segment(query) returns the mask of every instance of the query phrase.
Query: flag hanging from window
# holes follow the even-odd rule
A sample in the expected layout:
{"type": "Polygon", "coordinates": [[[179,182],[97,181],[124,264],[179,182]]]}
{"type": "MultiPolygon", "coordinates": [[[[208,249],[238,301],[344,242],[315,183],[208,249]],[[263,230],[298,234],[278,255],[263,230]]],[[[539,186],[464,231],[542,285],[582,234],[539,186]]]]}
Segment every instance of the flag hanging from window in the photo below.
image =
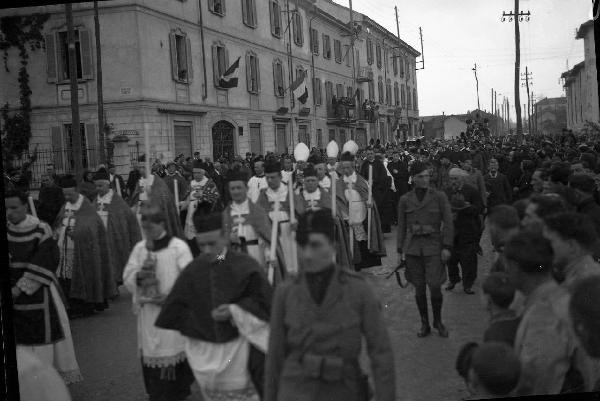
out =
{"type": "Polygon", "coordinates": [[[300,103],[305,104],[308,98],[308,89],[306,83],[306,71],[303,71],[298,77],[292,84],[290,88],[293,93],[294,97],[298,99],[300,103]]]}
{"type": "Polygon", "coordinates": [[[222,88],[233,88],[238,86],[238,74],[240,58],[239,56],[238,58],[222,75],[219,80],[219,86],[222,88]]]}

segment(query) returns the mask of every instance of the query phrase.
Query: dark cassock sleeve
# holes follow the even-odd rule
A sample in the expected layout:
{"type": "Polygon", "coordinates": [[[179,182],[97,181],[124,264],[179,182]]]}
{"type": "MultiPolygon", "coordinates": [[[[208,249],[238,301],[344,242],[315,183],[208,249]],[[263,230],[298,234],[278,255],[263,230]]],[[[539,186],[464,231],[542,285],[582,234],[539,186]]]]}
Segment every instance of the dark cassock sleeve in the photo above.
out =
{"type": "Polygon", "coordinates": [[[54,272],[59,262],[59,250],[56,242],[52,237],[52,233],[50,227],[45,223],[41,223],[38,230],[42,231],[42,235],[34,252],[29,261],[28,265],[25,270],[24,277],[40,283],[46,286],[50,286],[51,282],[55,282],[54,272]]]}
{"type": "Polygon", "coordinates": [[[277,401],[277,396],[282,368],[286,355],[286,338],[287,334],[284,322],[285,316],[285,304],[288,291],[290,289],[288,282],[277,287],[274,297],[270,323],[270,331],[268,349],[266,357],[265,380],[264,401],[277,401]]]}
{"type": "Polygon", "coordinates": [[[256,261],[252,258],[246,255],[242,255],[245,260],[240,264],[243,268],[252,270],[241,282],[241,295],[239,299],[233,302],[259,319],[265,321],[269,321],[270,311],[271,311],[272,289],[265,275],[256,261]]]}
{"type": "MultiPolygon", "coordinates": [[[[439,191],[438,193],[440,205],[440,207],[442,214],[442,243],[443,247],[451,249],[454,243],[454,232],[453,217],[451,208],[449,200],[444,192],[439,191]]],[[[405,220],[403,225],[405,226],[405,220]]]]}

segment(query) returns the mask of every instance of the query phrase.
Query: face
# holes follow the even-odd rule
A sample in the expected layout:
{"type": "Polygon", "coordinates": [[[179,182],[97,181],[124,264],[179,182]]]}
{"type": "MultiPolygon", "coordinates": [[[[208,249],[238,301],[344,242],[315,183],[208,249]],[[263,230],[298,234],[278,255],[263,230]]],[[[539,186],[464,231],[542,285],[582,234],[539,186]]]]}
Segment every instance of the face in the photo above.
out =
{"type": "Polygon", "coordinates": [[[499,171],[498,170],[498,161],[494,159],[492,159],[489,164],[489,170],[493,172],[499,171]]]}
{"type": "Polygon", "coordinates": [[[317,178],[320,180],[324,178],[326,174],[327,170],[326,166],[324,163],[320,163],[315,166],[315,169],[317,174],[317,178]]]}
{"type": "Polygon", "coordinates": [[[194,169],[193,172],[193,176],[194,180],[199,181],[203,179],[205,175],[205,171],[202,169],[194,169]]]}
{"type": "Polygon", "coordinates": [[[571,170],[572,174],[577,174],[584,173],[585,171],[583,164],[579,163],[576,163],[571,165],[571,170]]]}
{"type": "Polygon", "coordinates": [[[341,164],[341,170],[345,177],[346,176],[351,176],[355,170],[354,169],[354,162],[352,161],[342,161],[341,164]]]}
{"type": "Polygon", "coordinates": [[[168,168],[168,172],[171,174],[174,174],[176,170],[176,166],[172,164],[170,164],[168,168]]]}
{"type": "Polygon", "coordinates": [[[306,162],[302,161],[298,161],[297,164],[297,170],[303,170],[305,168],[306,164],[306,162]]]}
{"type": "Polygon", "coordinates": [[[393,156],[393,160],[397,162],[398,161],[400,160],[400,154],[398,153],[394,153],[393,156]]]}
{"type": "Polygon", "coordinates": [[[22,203],[18,197],[12,197],[10,198],[5,198],[5,203],[6,215],[7,221],[12,222],[10,223],[16,224],[20,222],[26,218],[27,212],[27,208],[26,204],[22,203]]]}
{"type": "Polygon", "coordinates": [[[573,253],[573,249],[571,241],[563,239],[559,234],[545,227],[543,231],[544,237],[548,239],[551,243],[554,253],[554,266],[560,270],[562,270],[569,262],[572,258],[573,253]]]}
{"type": "Polygon", "coordinates": [[[333,157],[329,157],[327,160],[329,165],[335,165],[335,164],[337,160],[337,158],[333,157]]]}
{"type": "Polygon", "coordinates": [[[245,182],[241,181],[233,181],[228,183],[230,194],[233,201],[237,203],[243,203],[247,198],[247,188],[245,182]]]}
{"type": "Polygon", "coordinates": [[[79,193],[77,192],[76,188],[63,188],[63,194],[65,198],[66,201],[73,204],[76,203],[79,197],[79,193]]]}
{"type": "Polygon", "coordinates": [[[308,235],[308,241],[306,245],[301,248],[302,265],[306,272],[316,272],[321,271],[332,265],[335,254],[335,245],[324,234],[318,233],[312,233],[308,235]]]}
{"type": "Polygon", "coordinates": [[[312,193],[316,191],[318,187],[319,182],[316,176],[311,176],[307,177],[304,177],[303,185],[305,190],[310,193],[312,193]]]}
{"type": "Polygon", "coordinates": [[[110,174],[114,175],[116,170],[114,166],[110,166],[108,170],[110,174]]]}
{"type": "Polygon", "coordinates": [[[269,173],[265,174],[268,186],[273,190],[277,190],[280,186],[282,177],[280,172],[272,172],[274,173],[269,173]]]}
{"type": "Polygon", "coordinates": [[[542,171],[536,170],[532,176],[531,183],[535,192],[540,193],[543,191],[544,180],[542,180],[541,176],[541,172],[542,171]]]}
{"type": "Polygon", "coordinates": [[[107,180],[96,180],[94,183],[97,191],[100,196],[104,196],[105,195],[109,192],[110,188],[110,182],[107,180]]]}
{"type": "Polygon", "coordinates": [[[165,228],[164,223],[155,223],[148,221],[141,221],[141,227],[146,237],[152,240],[157,240],[165,232],[165,228]]]}
{"type": "Polygon", "coordinates": [[[289,171],[291,171],[293,167],[293,163],[292,163],[291,159],[284,159],[283,164],[284,170],[289,171]]]}
{"type": "Polygon", "coordinates": [[[222,168],[220,161],[219,163],[218,161],[214,163],[214,166],[215,170],[219,171],[220,173],[221,169],[221,166],[222,168]]]}
{"type": "Polygon", "coordinates": [[[449,176],[449,182],[452,188],[457,189],[455,188],[459,188],[462,182],[462,180],[460,176],[455,174],[449,176]]]}
{"type": "Polygon", "coordinates": [[[220,254],[223,250],[225,243],[220,230],[212,230],[214,231],[205,232],[196,234],[196,238],[195,239],[199,249],[202,253],[209,254],[220,254]]]}
{"type": "Polygon", "coordinates": [[[508,160],[511,161],[515,160],[514,159],[514,151],[510,151],[512,152],[509,152],[508,156],[508,160]]]}
{"type": "Polygon", "coordinates": [[[261,161],[254,163],[255,173],[260,176],[261,175],[264,173],[264,163],[261,161]]]}
{"type": "Polygon", "coordinates": [[[530,202],[527,206],[525,211],[525,215],[521,224],[525,227],[530,227],[543,221],[536,213],[537,209],[537,204],[533,203],[530,202]]]}
{"type": "Polygon", "coordinates": [[[49,175],[53,175],[55,171],[54,167],[52,166],[48,166],[46,170],[46,171],[49,175]]]}
{"type": "Polygon", "coordinates": [[[52,185],[53,183],[53,181],[50,175],[45,175],[41,177],[41,182],[42,186],[47,187],[52,185]]]}
{"type": "Polygon", "coordinates": [[[472,161],[470,160],[466,160],[461,163],[463,169],[467,171],[471,171],[472,167],[472,161]]]}
{"type": "Polygon", "coordinates": [[[413,182],[417,188],[427,188],[429,187],[431,175],[429,170],[424,170],[424,171],[418,174],[413,176],[412,179],[413,182]]]}
{"type": "Polygon", "coordinates": [[[374,151],[370,150],[369,149],[366,153],[366,156],[367,160],[371,162],[375,160],[375,155],[374,151]]]}

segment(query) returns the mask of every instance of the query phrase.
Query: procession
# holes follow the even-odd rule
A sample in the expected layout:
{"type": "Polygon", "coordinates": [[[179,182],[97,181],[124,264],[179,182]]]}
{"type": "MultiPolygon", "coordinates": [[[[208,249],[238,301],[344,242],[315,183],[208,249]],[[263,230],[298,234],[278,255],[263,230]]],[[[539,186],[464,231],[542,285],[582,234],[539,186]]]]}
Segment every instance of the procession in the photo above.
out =
{"type": "Polygon", "coordinates": [[[573,1],[554,4],[560,12],[541,28],[515,0],[513,10],[498,15],[500,1],[450,7],[443,12],[424,5],[374,3],[331,0],[158,1],[112,0],[0,9],[0,43],[5,67],[0,73],[0,129],[7,248],[0,307],[6,400],[37,401],[443,401],[538,396],[584,398],[600,392],[600,112],[595,64],[593,12],[573,1]],[[455,26],[467,11],[482,14],[471,25],[455,26]],[[540,84],[533,93],[530,67],[538,66],[540,84]],[[567,60],[567,69],[553,59],[556,45],[567,60]],[[438,27],[418,13],[428,7],[438,27]],[[489,94],[490,107],[480,95],[480,87],[489,94]],[[548,34],[548,25],[555,24],[556,38],[548,34]]]}

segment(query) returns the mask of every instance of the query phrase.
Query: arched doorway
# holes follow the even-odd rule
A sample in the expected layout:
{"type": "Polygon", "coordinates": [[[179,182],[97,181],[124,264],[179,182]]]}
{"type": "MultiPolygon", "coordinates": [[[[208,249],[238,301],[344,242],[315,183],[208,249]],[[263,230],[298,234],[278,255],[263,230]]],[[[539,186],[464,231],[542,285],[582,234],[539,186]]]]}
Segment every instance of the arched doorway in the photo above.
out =
{"type": "Polygon", "coordinates": [[[213,125],[212,130],[213,154],[213,160],[217,160],[221,157],[225,157],[232,161],[234,154],[234,126],[226,121],[222,120],[213,125]]]}

